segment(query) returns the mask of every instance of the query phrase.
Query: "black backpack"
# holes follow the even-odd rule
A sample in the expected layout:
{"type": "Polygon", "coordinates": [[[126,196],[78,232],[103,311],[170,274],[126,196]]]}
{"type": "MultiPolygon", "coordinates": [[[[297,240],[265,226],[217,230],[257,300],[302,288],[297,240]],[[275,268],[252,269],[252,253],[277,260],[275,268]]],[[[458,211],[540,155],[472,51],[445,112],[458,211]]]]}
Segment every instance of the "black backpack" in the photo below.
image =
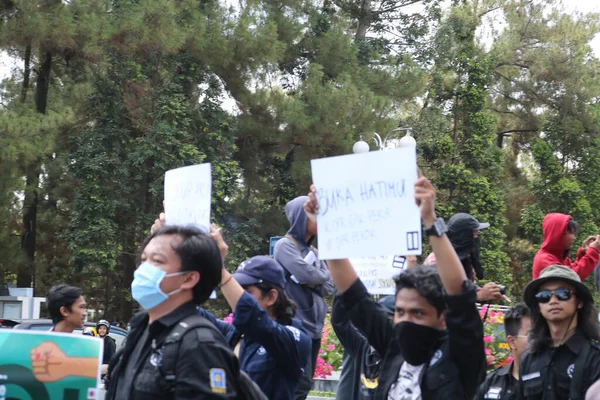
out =
{"type": "MultiPolygon", "coordinates": [[[[176,365],[181,339],[189,330],[200,327],[212,330],[221,333],[214,325],[199,314],[194,314],[185,318],[175,325],[175,326],[168,335],[163,343],[162,363],[158,368],[170,391],[174,392],[176,379],[176,365]]],[[[242,397],[238,397],[239,400],[269,400],[266,396],[255,382],[244,372],[240,370],[238,384],[242,397]]]]}

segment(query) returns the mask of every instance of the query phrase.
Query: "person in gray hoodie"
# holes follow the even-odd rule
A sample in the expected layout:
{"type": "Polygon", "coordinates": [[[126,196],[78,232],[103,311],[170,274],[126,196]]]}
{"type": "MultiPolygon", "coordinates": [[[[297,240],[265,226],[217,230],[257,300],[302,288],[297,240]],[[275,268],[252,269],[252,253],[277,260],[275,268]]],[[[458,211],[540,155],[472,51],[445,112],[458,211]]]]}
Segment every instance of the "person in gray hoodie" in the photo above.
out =
{"type": "Polygon", "coordinates": [[[304,211],[303,206],[308,197],[300,196],[289,202],[284,209],[291,226],[286,235],[275,244],[274,257],[283,267],[286,272],[287,285],[286,294],[298,305],[297,316],[302,322],[305,329],[312,339],[312,351],[308,366],[296,392],[295,400],[300,400],[306,398],[311,388],[317,358],[321,343],[321,338],[325,317],[327,313],[327,305],[323,298],[334,294],[334,287],[326,263],[318,259],[318,252],[311,245],[317,233],[317,226],[315,222],[309,220],[304,211]]]}

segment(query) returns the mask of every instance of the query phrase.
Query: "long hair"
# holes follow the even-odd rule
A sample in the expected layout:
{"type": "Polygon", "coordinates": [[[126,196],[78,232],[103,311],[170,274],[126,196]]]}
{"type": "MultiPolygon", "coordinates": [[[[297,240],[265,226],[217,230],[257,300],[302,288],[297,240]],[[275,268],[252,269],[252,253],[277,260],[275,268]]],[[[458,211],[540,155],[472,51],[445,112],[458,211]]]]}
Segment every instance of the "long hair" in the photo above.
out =
{"type": "Polygon", "coordinates": [[[276,290],[278,295],[276,301],[273,306],[272,313],[276,320],[282,322],[287,325],[291,323],[291,319],[295,317],[297,308],[297,304],[286,295],[283,289],[265,282],[262,282],[255,285],[260,291],[263,297],[269,294],[272,289],[276,290]]]}
{"type": "MultiPolygon", "coordinates": [[[[538,305],[531,309],[532,328],[529,335],[529,344],[532,352],[536,353],[552,346],[552,340],[548,324],[546,320],[541,313],[538,305]]],[[[600,341],[600,332],[598,326],[598,312],[591,301],[579,300],[583,302],[583,308],[577,309],[576,314],[578,331],[582,333],[588,339],[600,341]]]]}

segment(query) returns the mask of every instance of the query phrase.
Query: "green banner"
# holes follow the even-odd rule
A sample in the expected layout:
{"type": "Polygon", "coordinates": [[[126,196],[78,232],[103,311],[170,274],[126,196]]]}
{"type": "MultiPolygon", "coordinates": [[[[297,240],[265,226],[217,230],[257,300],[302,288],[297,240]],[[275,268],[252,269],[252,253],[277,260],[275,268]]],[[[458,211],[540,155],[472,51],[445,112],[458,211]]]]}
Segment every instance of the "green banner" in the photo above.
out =
{"type": "Polygon", "coordinates": [[[103,347],[101,339],[77,334],[70,334],[21,330],[0,329],[0,400],[18,399],[27,400],[94,400],[98,398],[98,389],[100,381],[100,371],[103,347]]]}

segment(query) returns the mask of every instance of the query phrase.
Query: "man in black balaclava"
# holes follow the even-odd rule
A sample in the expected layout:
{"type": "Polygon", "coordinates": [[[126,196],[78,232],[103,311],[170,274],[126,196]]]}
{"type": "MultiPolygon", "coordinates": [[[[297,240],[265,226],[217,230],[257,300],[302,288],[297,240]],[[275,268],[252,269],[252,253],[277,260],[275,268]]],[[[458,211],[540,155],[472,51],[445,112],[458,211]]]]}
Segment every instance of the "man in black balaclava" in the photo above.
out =
{"type": "MultiPolygon", "coordinates": [[[[449,219],[447,226],[447,235],[453,246],[465,270],[467,277],[473,282],[484,278],[484,273],[480,259],[480,250],[481,242],[480,231],[489,228],[490,223],[480,223],[476,218],[469,214],[465,213],[457,213],[449,219]]],[[[482,287],[478,287],[477,294],[477,298],[478,302],[494,302],[499,301],[504,298],[508,300],[501,292],[499,285],[493,282],[489,282],[482,287]]],[[[436,261],[434,255],[432,254],[425,260],[424,265],[435,265],[436,261]]]]}
{"type": "Polygon", "coordinates": [[[479,236],[479,231],[489,228],[489,223],[480,223],[476,218],[469,214],[465,213],[458,213],[451,217],[448,223],[448,236],[465,269],[467,276],[470,280],[475,281],[475,277],[483,280],[484,274],[480,260],[480,251],[481,239],[479,236]]]}

